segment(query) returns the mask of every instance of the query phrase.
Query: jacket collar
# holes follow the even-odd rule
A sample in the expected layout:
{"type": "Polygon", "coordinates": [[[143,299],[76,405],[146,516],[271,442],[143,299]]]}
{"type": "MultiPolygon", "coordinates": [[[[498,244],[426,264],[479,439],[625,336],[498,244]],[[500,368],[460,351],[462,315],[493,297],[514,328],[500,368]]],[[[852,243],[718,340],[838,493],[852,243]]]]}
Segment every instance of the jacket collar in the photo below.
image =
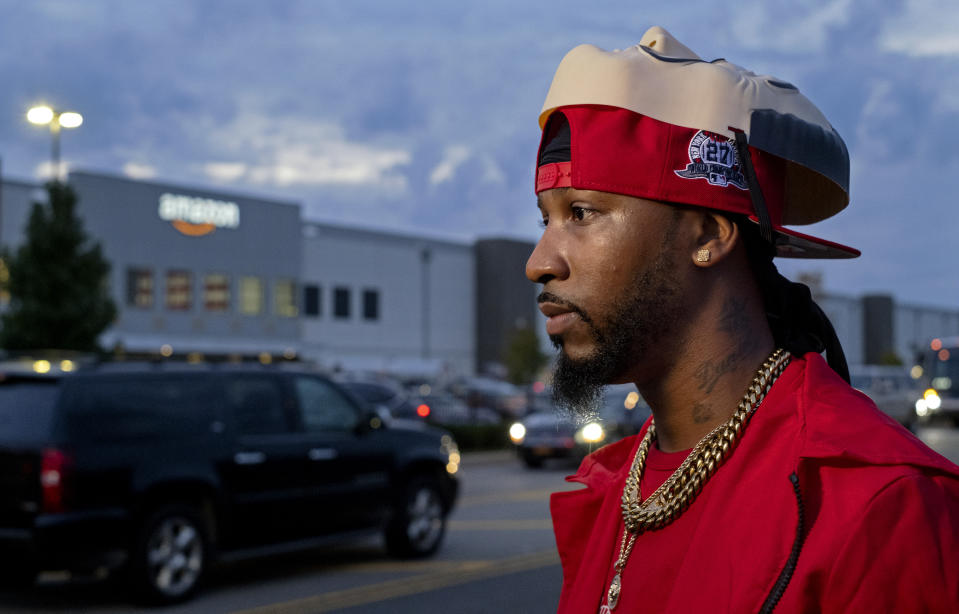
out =
{"type": "Polygon", "coordinates": [[[799,453],[802,458],[835,460],[876,465],[907,465],[939,471],[959,476],[959,467],[929,448],[915,436],[887,415],[877,411],[873,403],[866,395],[852,388],[833,371],[819,354],[809,353],[802,358],[805,369],[797,414],[803,424],[803,444],[799,453]]]}

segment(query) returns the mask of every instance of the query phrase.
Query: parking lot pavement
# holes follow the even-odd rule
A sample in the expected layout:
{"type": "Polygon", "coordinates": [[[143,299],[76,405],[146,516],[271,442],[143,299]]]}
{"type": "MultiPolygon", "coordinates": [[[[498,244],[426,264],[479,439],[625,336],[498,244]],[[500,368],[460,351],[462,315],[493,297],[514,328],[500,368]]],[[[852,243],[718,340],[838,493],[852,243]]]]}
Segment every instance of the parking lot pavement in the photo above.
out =
{"type": "Polygon", "coordinates": [[[939,426],[937,427],[922,427],[918,429],[916,433],[919,438],[933,449],[947,458],[954,463],[959,464],[959,429],[939,426]]]}
{"type": "Polygon", "coordinates": [[[505,449],[464,452],[462,455],[462,464],[467,467],[473,465],[481,465],[497,463],[516,462],[516,455],[515,450],[503,448],[505,449]]]}

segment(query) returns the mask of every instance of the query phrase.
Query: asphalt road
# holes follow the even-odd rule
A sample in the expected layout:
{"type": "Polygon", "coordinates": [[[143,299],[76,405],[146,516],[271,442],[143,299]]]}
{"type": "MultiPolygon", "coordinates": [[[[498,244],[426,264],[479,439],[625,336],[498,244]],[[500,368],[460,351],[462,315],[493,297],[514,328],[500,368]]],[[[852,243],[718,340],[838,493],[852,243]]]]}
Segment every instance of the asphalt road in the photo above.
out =
{"type": "MultiPolygon", "coordinates": [[[[462,470],[463,494],[451,519],[446,542],[436,557],[422,561],[402,562],[385,557],[377,536],[333,548],[253,559],[221,566],[212,576],[202,594],[187,604],[163,609],[141,609],[133,606],[121,587],[108,581],[67,581],[48,574],[34,589],[0,590],[0,612],[21,613],[89,612],[93,613],[146,612],[178,614],[288,614],[334,612],[349,614],[390,614],[436,612],[451,614],[543,614],[555,612],[562,578],[551,531],[548,506],[549,492],[572,487],[562,479],[575,469],[574,464],[550,463],[541,470],[527,470],[508,452],[465,456],[462,470]]],[[[919,430],[920,438],[953,461],[959,463],[959,429],[930,428],[919,430]]]]}

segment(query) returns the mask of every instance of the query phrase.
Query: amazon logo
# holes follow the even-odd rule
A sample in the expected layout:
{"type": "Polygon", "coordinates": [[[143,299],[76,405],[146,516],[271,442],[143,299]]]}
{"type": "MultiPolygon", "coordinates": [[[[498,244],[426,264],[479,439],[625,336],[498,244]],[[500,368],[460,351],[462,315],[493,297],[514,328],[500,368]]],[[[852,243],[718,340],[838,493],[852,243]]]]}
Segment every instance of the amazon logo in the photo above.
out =
{"type": "Polygon", "coordinates": [[[173,227],[183,235],[196,237],[211,234],[218,228],[235,229],[239,227],[240,219],[240,213],[238,205],[233,202],[168,193],[160,195],[159,202],[158,214],[161,219],[170,222],[173,227]]]}

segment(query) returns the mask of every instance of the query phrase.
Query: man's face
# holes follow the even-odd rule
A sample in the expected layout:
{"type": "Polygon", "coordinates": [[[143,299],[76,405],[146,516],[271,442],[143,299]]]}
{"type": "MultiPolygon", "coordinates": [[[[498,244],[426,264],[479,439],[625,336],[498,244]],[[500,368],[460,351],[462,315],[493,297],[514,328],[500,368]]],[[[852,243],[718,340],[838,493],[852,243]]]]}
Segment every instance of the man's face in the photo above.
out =
{"type": "Polygon", "coordinates": [[[581,413],[593,412],[603,385],[629,380],[650,359],[657,340],[674,331],[683,311],[680,289],[682,250],[675,245],[683,211],[654,201],[600,192],[560,188],[541,192],[539,204],[546,227],[526,266],[527,278],[543,285],[539,307],[548,318],[547,333],[560,350],[553,381],[554,396],[561,405],[581,413]]]}

